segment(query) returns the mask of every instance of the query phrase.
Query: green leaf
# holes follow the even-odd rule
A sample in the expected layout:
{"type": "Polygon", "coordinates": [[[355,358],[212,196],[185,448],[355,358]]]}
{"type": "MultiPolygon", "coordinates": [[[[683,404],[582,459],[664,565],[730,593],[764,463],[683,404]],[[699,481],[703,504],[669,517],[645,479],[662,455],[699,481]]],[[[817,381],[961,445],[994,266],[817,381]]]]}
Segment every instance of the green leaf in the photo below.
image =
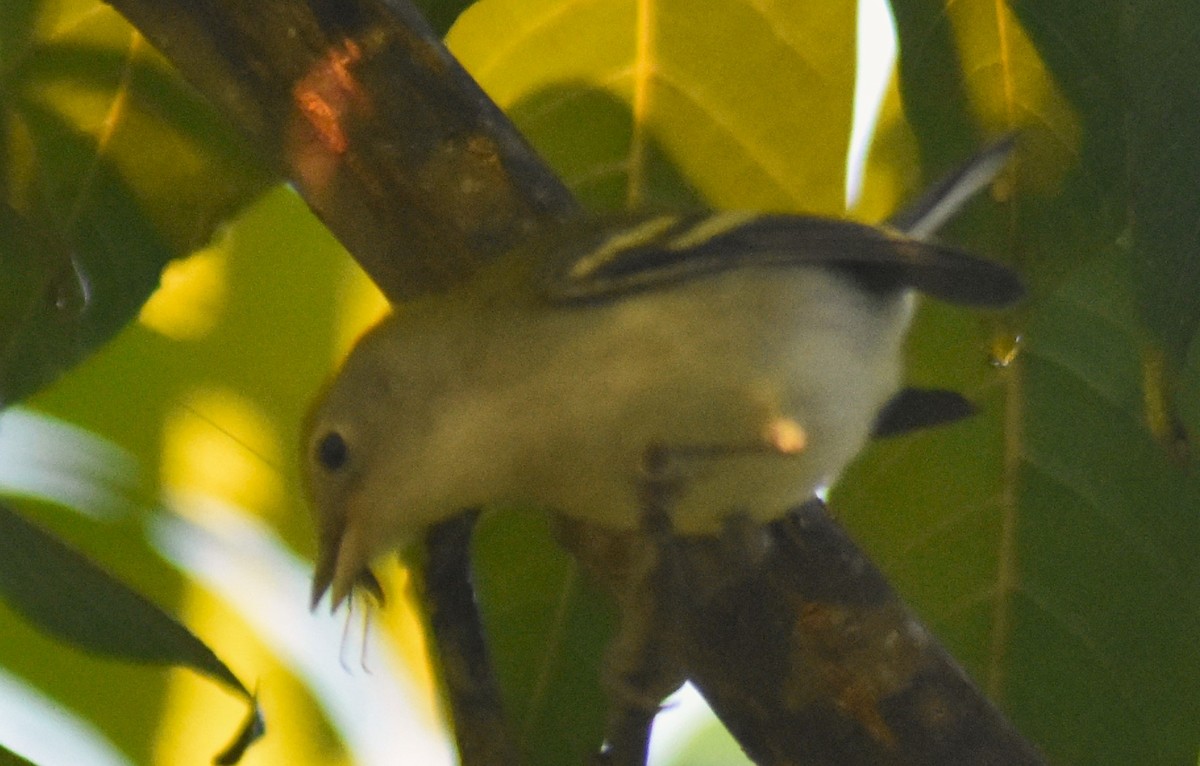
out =
{"type": "Polygon", "coordinates": [[[8,602],[44,631],[83,650],[132,662],[185,665],[217,681],[246,698],[253,710],[234,742],[218,762],[234,764],[241,753],[264,729],[254,696],[201,640],[147,599],[120,582],[68,546],[8,508],[0,504],[0,592],[8,602]]]}
{"type": "Polygon", "coordinates": [[[1193,74],[1200,65],[1200,7],[1187,1],[1169,0],[1135,4],[1110,0],[1082,8],[1070,3],[1016,2],[1014,8],[1041,45],[1049,65],[1060,81],[1072,84],[1071,98],[1087,122],[1087,134],[1094,151],[1084,157],[1088,170],[1120,196],[1121,205],[1113,211],[1130,230],[1135,283],[1140,310],[1153,340],[1164,348],[1174,365],[1180,365],[1200,325],[1200,303],[1194,299],[1200,287],[1200,235],[1193,223],[1200,214],[1200,198],[1194,193],[1200,182],[1200,156],[1186,149],[1200,142],[1200,99],[1196,99],[1193,74]]]}
{"type": "Polygon", "coordinates": [[[494,663],[509,714],[514,722],[518,744],[528,755],[530,764],[581,763],[593,755],[604,736],[606,700],[601,682],[601,660],[615,624],[608,602],[585,581],[571,557],[554,542],[545,515],[510,511],[483,517],[473,539],[477,592],[494,663]]]}
{"type": "Polygon", "coordinates": [[[1028,729],[1067,763],[1177,763],[1189,758],[1197,743],[1195,711],[1200,709],[1200,658],[1193,649],[1200,627],[1200,569],[1195,554],[1200,544],[1200,481],[1195,473],[1173,463],[1149,434],[1141,410],[1137,316],[1109,308],[1123,302],[1112,292],[1130,288],[1124,261],[1096,263],[1069,283],[1031,326],[1026,374],[1025,448],[1017,479],[1022,501],[1015,575],[1020,585],[1011,607],[1011,646],[998,669],[1012,701],[1026,711],[1028,729]],[[1067,726],[1060,706],[1069,698],[1073,710],[1067,726]]]}
{"type": "MultiPolygon", "coordinates": [[[[1132,146],[1175,147],[1181,128],[1155,116],[1178,98],[1183,112],[1196,104],[1173,75],[1132,72],[1114,53],[1136,43],[1138,25],[1167,23],[1110,4],[1014,3],[1015,15],[996,3],[962,2],[944,6],[895,0],[906,110],[930,168],[956,148],[997,129],[1021,128],[1022,147],[1015,173],[997,189],[998,205],[984,206],[951,236],[981,251],[1013,261],[1035,291],[1020,313],[974,320],[960,310],[924,305],[912,338],[911,379],[961,389],[982,404],[983,414],[965,423],[872,448],[840,482],[832,499],[860,540],[981,683],[1055,763],[1183,763],[1196,751],[1195,711],[1200,708],[1200,660],[1187,647],[1200,629],[1200,525],[1194,511],[1200,500],[1194,457],[1172,442],[1187,410],[1172,411],[1171,393],[1180,404],[1200,400],[1200,381],[1150,364],[1164,352],[1176,366],[1195,346],[1192,317],[1193,265],[1174,249],[1195,251],[1193,158],[1180,156],[1178,172],[1157,173],[1132,146]],[[1139,195],[1154,197],[1163,257],[1144,255],[1139,195]],[[1146,93],[1125,92],[1135,78],[1146,93]]],[[[1177,5],[1178,16],[1156,6],[1186,37],[1193,8],[1177,5]]],[[[1166,62],[1134,62],[1155,71],[1166,62]]]]}
{"type": "MultiPolygon", "coordinates": [[[[1188,647],[1200,629],[1200,571],[1194,562],[1200,531],[1194,509],[1200,501],[1200,481],[1172,463],[1152,439],[1140,414],[1140,376],[1136,325],[1120,261],[1096,259],[1031,311],[1031,325],[1018,359],[992,381],[979,346],[970,351],[979,372],[977,390],[988,414],[963,424],[873,449],[840,484],[835,500],[855,532],[959,658],[1013,716],[1020,729],[1046,749],[1054,763],[1177,763],[1195,748],[1194,711],[1200,701],[1200,662],[1188,647]],[[870,513],[872,500],[891,497],[885,512],[870,513]]],[[[963,355],[951,335],[925,335],[924,343],[944,342],[943,360],[963,355]]],[[[944,311],[930,311],[920,329],[949,320],[944,311]]]]}
{"type": "Polygon", "coordinates": [[[0,270],[6,277],[0,293],[0,405],[36,388],[42,382],[57,376],[74,358],[73,350],[79,334],[79,315],[85,300],[72,255],[49,233],[41,230],[7,204],[0,201],[0,270]]]}
{"type": "MultiPolygon", "coordinates": [[[[41,238],[45,245],[32,253],[57,289],[42,289],[24,298],[33,304],[11,337],[5,339],[4,367],[0,369],[0,404],[10,404],[57,377],[131,319],[157,283],[158,270],[170,257],[165,245],[148,226],[129,190],[104,170],[96,168],[97,182],[107,188],[87,212],[80,212],[77,239],[73,242],[62,241],[62,231],[44,227],[41,238]],[[118,240],[110,226],[124,219],[126,224],[118,240]]],[[[42,136],[53,136],[57,146],[45,165],[65,169],[92,152],[85,138],[74,133],[55,116],[32,108],[25,114],[27,124],[35,125],[42,136]]]]}
{"type": "Polygon", "coordinates": [[[54,5],[22,0],[5,6],[0,65],[0,202],[20,212],[0,215],[0,232],[6,239],[4,266],[21,261],[20,277],[0,289],[0,404],[23,398],[87,355],[132,319],[152,291],[166,262],[204,244],[227,216],[264,187],[269,178],[233,133],[112,10],[98,3],[79,1],[54,5]]]}
{"type": "Polygon", "coordinates": [[[413,4],[417,7],[436,32],[441,35],[445,35],[462,12],[472,4],[472,0],[415,0],[413,4]]]}
{"type": "Polygon", "coordinates": [[[0,766],[35,766],[33,763],[13,753],[0,745],[0,766]]]}

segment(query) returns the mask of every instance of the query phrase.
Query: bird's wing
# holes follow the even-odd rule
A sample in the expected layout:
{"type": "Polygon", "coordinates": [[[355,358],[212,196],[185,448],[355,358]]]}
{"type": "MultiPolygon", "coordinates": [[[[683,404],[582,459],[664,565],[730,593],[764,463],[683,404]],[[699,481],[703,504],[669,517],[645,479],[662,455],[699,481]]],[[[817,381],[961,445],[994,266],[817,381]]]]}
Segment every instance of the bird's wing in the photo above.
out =
{"type": "Polygon", "coordinates": [[[864,289],[881,294],[908,287],[952,303],[985,307],[1002,307],[1017,301],[1024,292],[1018,277],[1004,265],[974,257],[950,246],[912,238],[897,231],[848,221],[800,215],[720,212],[709,214],[669,214],[610,218],[581,236],[570,237],[570,244],[550,257],[543,286],[548,297],[555,302],[595,302],[746,266],[786,267],[819,265],[838,268],[860,283],[864,289]]]}
{"type": "Polygon", "coordinates": [[[867,289],[881,294],[908,287],[952,303],[984,307],[1002,307],[1017,301],[1025,292],[1018,277],[1006,267],[926,239],[992,181],[1011,156],[1015,139],[1008,137],[984,149],[882,227],[805,215],[747,213],[743,212],[636,214],[627,213],[595,218],[577,225],[546,258],[544,291],[555,302],[593,302],[609,300],[631,293],[746,266],[786,267],[819,265],[839,268],[867,289]]]}

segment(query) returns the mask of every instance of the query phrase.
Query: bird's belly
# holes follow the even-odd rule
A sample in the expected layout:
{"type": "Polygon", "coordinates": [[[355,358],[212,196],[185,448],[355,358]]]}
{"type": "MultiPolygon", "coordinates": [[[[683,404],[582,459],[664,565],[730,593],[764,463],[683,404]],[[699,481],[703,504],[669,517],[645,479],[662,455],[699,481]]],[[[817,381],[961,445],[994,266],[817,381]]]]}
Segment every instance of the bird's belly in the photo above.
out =
{"type": "Polygon", "coordinates": [[[719,533],[725,519],[742,517],[761,522],[773,520],[813,495],[820,483],[820,477],[799,458],[782,456],[714,455],[699,456],[680,452],[670,456],[651,473],[640,467],[627,471],[599,470],[589,479],[576,475],[577,481],[546,496],[541,505],[562,510],[567,515],[612,527],[629,528],[639,525],[647,508],[665,507],[675,531],[687,535],[719,533]]]}
{"type": "Polygon", "coordinates": [[[717,532],[726,518],[739,515],[762,521],[779,517],[834,479],[865,443],[878,408],[897,389],[906,306],[887,307],[864,324],[860,306],[843,301],[846,284],[832,276],[786,281],[797,271],[757,275],[730,291],[681,290],[675,296],[658,293],[650,301],[622,300],[565,352],[570,358],[549,367],[572,379],[549,381],[533,395],[542,409],[541,434],[523,441],[530,450],[517,465],[511,500],[557,509],[569,516],[626,529],[639,523],[650,487],[672,487],[667,507],[676,530],[687,535],[717,532]],[[647,464],[651,456],[664,458],[655,469],[647,464]]]}

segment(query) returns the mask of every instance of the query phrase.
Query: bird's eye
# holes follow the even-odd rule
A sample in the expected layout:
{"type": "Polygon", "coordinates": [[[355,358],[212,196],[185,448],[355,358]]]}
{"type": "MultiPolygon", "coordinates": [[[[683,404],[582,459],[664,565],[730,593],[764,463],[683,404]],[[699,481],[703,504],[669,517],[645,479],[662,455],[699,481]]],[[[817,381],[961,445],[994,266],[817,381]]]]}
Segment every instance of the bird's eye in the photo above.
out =
{"type": "Polygon", "coordinates": [[[319,464],[328,471],[335,472],[343,468],[349,461],[349,448],[344,438],[337,431],[330,431],[320,438],[316,446],[315,455],[319,464]]]}

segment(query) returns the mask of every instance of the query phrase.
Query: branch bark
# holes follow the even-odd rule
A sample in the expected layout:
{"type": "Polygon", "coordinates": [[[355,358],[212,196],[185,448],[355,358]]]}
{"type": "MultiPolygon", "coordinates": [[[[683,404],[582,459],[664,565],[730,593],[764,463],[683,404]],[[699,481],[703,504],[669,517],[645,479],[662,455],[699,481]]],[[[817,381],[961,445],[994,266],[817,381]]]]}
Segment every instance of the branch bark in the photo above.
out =
{"type": "Polygon", "coordinates": [[[442,680],[451,713],[461,762],[466,765],[518,766],[521,759],[502,705],[501,694],[492,670],[481,619],[475,600],[470,567],[470,537],[479,512],[471,511],[432,528],[425,539],[426,557],[422,573],[421,592],[442,671],[442,680]]]}
{"type": "Polygon", "coordinates": [[[398,301],[455,284],[479,265],[527,237],[533,230],[578,212],[575,200],[514,127],[445,48],[415,8],[403,0],[254,0],[110,0],[231,122],[241,128],[269,165],[289,181],[392,301],[398,301]]]}
{"type": "MultiPolygon", "coordinates": [[[[1033,766],[1045,760],[984,696],[817,499],[770,526],[765,559],[750,566],[731,558],[728,541],[706,538],[682,539],[675,548],[678,580],[687,584],[687,592],[667,595],[683,602],[675,607],[679,618],[661,637],[666,653],[680,664],[748,755],[761,766],[802,766],[868,763],[886,766],[1033,766]]],[[[560,536],[589,573],[617,594],[627,591],[634,579],[636,533],[615,533],[572,521],[563,521],[560,536]]]]}

